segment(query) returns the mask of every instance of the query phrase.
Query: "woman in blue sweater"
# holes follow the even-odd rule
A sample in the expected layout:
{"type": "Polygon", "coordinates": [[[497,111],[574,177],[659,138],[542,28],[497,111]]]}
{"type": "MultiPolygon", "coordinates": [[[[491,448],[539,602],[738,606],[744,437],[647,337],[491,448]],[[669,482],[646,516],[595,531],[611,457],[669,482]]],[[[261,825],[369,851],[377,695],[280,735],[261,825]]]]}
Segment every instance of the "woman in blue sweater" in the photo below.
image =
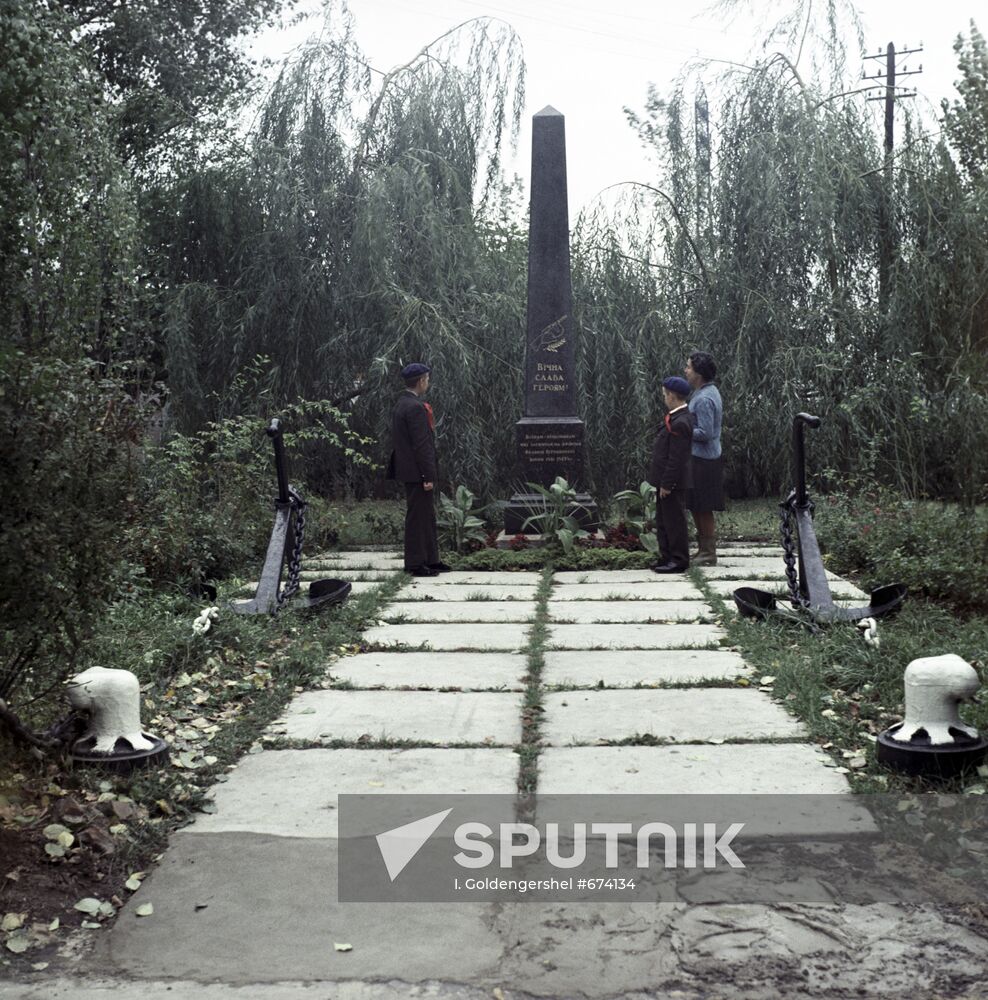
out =
{"type": "Polygon", "coordinates": [[[720,439],[723,415],[723,405],[719,391],[713,383],[716,373],[716,366],[710,354],[698,351],[690,354],[685,370],[686,378],[693,390],[688,405],[694,423],[692,447],[692,486],[687,497],[687,507],[691,512],[698,534],[698,551],[690,560],[696,565],[716,566],[716,531],[714,511],[724,511],[722,455],[720,439]]]}

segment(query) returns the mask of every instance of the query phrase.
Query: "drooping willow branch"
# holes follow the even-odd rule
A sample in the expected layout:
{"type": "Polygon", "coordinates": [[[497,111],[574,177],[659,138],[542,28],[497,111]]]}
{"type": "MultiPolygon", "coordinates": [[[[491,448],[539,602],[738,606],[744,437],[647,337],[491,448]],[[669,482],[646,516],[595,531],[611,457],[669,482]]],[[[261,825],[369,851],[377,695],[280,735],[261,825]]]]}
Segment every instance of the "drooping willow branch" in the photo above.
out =
{"type": "Polygon", "coordinates": [[[635,181],[625,181],[609,185],[601,191],[605,191],[615,187],[619,187],[629,185],[646,189],[660,196],[670,207],[700,267],[704,283],[709,292],[711,286],[707,268],[702,256],[674,200],[665,192],[647,183],[635,181]]]}

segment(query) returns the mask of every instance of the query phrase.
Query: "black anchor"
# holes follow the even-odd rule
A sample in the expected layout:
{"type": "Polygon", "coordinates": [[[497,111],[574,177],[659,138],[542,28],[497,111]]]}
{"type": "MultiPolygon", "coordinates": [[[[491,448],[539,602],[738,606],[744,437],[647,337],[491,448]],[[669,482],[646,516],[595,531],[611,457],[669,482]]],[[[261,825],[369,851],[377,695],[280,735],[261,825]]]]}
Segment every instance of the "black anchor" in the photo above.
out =
{"type": "Polygon", "coordinates": [[[307,596],[292,600],[299,591],[306,503],[301,496],[289,483],[282,431],[279,420],[273,418],[266,432],[273,442],[278,490],[278,496],[274,499],[275,518],[262,571],[253,600],[231,601],[231,609],[240,614],[256,614],[275,613],[288,602],[293,609],[306,609],[345,602],[351,592],[352,583],[339,579],[323,579],[310,582],[307,596]],[[288,565],[288,578],[283,588],[281,582],[286,560],[288,565]]]}
{"type": "MultiPolygon", "coordinates": [[[[793,420],[792,451],[795,486],[780,506],[782,514],[782,540],[793,607],[809,616],[812,622],[823,624],[839,622],[858,622],[865,618],[878,618],[890,615],[899,610],[907,594],[907,586],[897,583],[883,586],[873,591],[867,607],[845,608],[834,604],[813,524],[814,506],[807,493],[805,467],[804,427],[819,428],[822,418],[805,413],[798,413],[793,420]],[[798,579],[794,566],[798,558],[798,579]],[[791,538],[795,527],[795,547],[791,538]]],[[[740,615],[747,617],[762,618],[773,612],[787,617],[788,612],[778,607],[776,595],[754,588],[738,588],[732,594],[740,615]]]]}

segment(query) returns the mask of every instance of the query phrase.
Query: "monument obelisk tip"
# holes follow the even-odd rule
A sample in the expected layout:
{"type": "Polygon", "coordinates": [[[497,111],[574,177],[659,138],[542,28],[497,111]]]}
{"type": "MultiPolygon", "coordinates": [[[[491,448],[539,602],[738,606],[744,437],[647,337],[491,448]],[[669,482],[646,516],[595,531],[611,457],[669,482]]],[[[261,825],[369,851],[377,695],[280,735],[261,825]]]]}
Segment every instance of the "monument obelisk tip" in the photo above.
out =
{"type": "Polygon", "coordinates": [[[541,117],[564,117],[561,112],[560,112],[550,105],[547,106],[532,116],[536,118],[541,117]]]}

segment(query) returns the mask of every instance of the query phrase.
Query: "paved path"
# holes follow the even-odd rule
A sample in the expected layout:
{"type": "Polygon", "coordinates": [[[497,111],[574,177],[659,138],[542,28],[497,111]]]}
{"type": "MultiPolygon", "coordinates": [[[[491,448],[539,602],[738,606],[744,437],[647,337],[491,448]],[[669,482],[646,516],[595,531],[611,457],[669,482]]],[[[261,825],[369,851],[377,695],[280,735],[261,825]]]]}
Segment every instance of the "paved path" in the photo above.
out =
{"type": "MultiPolygon", "coordinates": [[[[105,939],[100,961],[116,976],[115,997],[157,997],[171,979],[181,997],[463,996],[625,996],[640,989],[653,995],[750,997],[912,994],[931,995],[938,971],[926,956],[949,945],[953,969],[976,977],[984,961],[984,942],[934,915],[888,907],[691,905],[687,896],[674,903],[369,905],[336,903],[338,796],[342,793],[517,793],[526,691],[542,703],[537,762],[538,793],[838,793],[848,790],[845,778],[828,767],[798,721],[757,686],[739,686],[752,672],[726,638],[705,595],[685,576],[659,579],[649,571],[557,573],[548,596],[545,653],[528,658],[540,574],[473,571],[408,582],[366,635],[370,650],[328,663],[326,687],[296,696],[268,735],[297,742],[246,757],[215,791],[215,811],[174,836],[161,864],[123,911],[105,939]],[[138,919],[133,910],[145,900],[154,903],[154,917],[138,919]],[[337,952],[333,942],[352,943],[352,951],[337,952]]],[[[719,566],[702,572],[718,594],[751,581],[784,587],[782,554],[775,548],[746,546],[724,552],[719,566]]],[[[363,590],[401,570],[394,553],[331,554],[306,563],[307,576],[361,577],[363,590]]],[[[50,984],[30,997],[69,995],[65,984],[50,984]]],[[[834,578],[835,594],[860,599],[854,587],[834,578]]],[[[92,982],[75,997],[109,996],[92,982]]]]}

